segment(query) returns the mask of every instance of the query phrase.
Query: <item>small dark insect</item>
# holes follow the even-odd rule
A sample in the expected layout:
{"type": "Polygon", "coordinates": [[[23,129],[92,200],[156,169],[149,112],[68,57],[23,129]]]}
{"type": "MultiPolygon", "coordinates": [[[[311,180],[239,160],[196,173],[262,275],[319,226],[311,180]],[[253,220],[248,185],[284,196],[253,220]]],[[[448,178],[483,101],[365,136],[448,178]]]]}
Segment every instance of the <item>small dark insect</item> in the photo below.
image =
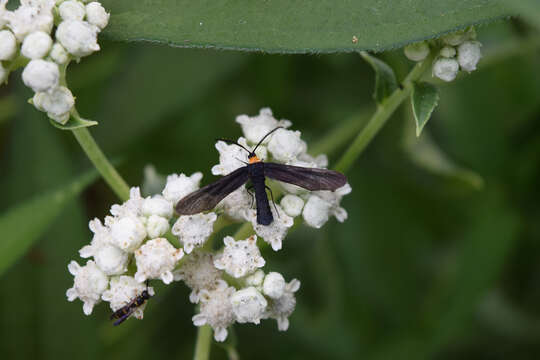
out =
{"type": "Polygon", "coordinates": [[[347,181],[345,175],[335,171],[324,169],[300,167],[261,161],[255,154],[256,149],[267,137],[282,127],[277,127],[265,135],[251,152],[236,142],[224,139],[220,140],[239,146],[248,152],[249,163],[216,181],[190,194],[179,201],[175,207],[178,214],[183,215],[191,215],[212,209],[226,196],[250,180],[255,193],[257,216],[257,224],[268,225],[273,222],[273,218],[266,192],[267,188],[274,199],[270,189],[265,183],[265,177],[276,180],[296,185],[311,191],[322,190],[328,190],[333,191],[345,185],[347,181]]]}
{"type": "Polygon", "coordinates": [[[143,305],[151,296],[148,290],[148,283],[147,285],[147,289],[143,290],[141,294],[136,297],[132,300],[126,305],[112,313],[109,320],[118,319],[112,324],[115,326],[119,325],[129,318],[137,308],[143,305]]]}

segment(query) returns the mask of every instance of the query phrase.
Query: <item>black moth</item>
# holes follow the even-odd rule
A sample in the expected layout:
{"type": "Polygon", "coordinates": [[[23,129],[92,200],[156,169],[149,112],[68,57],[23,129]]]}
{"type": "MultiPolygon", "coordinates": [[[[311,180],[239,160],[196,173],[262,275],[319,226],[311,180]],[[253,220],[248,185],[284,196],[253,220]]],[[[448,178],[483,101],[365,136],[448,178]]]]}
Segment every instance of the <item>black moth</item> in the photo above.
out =
{"type": "Polygon", "coordinates": [[[191,215],[212,209],[226,196],[250,180],[255,191],[257,218],[257,224],[268,225],[274,221],[265,189],[271,190],[265,185],[265,177],[276,180],[296,185],[311,191],[324,190],[334,191],[346,184],[347,178],[342,174],[335,171],[324,169],[300,167],[261,161],[255,154],[256,149],[268,136],[282,127],[277,127],[265,135],[259,142],[252,152],[234,141],[220,139],[239,146],[248,152],[249,163],[216,181],[188,195],[180,200],[175,208],[179,215],[191,215]]]}
{"type": "Polygon", "coordinates": [[[136,309],[144,304],[151,296],[147,289],[144,289],[141,294],[136,297],[132,300],[126,305],[112,313],[109,320],[118,319],[112,324],[115,326],[119,325],[129,318],[136,309]]]}

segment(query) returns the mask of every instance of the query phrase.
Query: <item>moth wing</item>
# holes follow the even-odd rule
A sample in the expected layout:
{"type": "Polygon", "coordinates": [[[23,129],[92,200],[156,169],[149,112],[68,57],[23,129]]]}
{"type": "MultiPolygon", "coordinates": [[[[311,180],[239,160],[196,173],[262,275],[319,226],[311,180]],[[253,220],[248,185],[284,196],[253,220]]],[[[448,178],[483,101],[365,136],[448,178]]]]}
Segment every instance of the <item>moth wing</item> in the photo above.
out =
{"type": "Polygon", "coordinates": [[[301,167],[274,163],[268,163],[264,162],[264,168],[265,176],[269,178],[295,185],[296,185],[311,191],[326,190],[334,191],[347,183],[347,179],[346,176],[336,171],[325,169],[301,167]]]}
{"type": "Polygon", "coordinates": [[[175,207],[177,213],[181,215],[190,215],[195,214],[212,209],[224,198],[242,185],[248,181],[248,171],[247,167],[242,167],[206,186],[188,195],[180,200],[175,207]]]}

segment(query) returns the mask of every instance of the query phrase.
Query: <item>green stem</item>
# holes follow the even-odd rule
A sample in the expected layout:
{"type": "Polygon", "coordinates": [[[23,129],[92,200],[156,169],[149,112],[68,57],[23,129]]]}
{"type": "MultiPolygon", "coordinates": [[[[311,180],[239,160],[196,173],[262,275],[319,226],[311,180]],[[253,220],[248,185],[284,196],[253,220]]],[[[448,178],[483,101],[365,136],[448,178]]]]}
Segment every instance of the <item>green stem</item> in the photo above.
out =
{"type": "Polygon", "coordinates": [[[91,135],[87,128],[80,128],[72,130],[73,134],[83,149],[90,160],[106,182],[120,199],[124,201],[129,200],[129,187],[127,184],[108,160],[103,153],[91,135]]]}
{"type": "Polygon", "coordinates": [[[196,343],[195,348],[194,360],[207,360],[209,359],[211,343],[212,334],[212,330],[209,325],[205,325],[198,328],[196,343]]]}
{"type": "Polygon", "coordinates": [[[408,98],[412,91],[414,81],[418,80],[431,66],[433,57],[429,56],[425,60],[415,65],[415,66],[407,76],[403,82],[402,87],[397,89],[382,103],[378,107],[376,111],[366,125],[361,131],[338,162],[335,169],[341,172],[347,172],[352,165],[394,112],[403,101],[408,98]]]}

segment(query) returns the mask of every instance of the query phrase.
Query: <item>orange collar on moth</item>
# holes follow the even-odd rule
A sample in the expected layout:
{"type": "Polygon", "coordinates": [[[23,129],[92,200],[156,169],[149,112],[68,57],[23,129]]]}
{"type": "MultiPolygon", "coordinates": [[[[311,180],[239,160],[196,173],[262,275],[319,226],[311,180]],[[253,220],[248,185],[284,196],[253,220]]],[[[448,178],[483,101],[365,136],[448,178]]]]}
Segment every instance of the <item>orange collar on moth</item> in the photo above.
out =
{"type": "Polygon", "coordinates": [[[252,155],[254,156],[249,157],[249,164],[251,164],[256,163],[261,161],[256,155],[252,155]]]}

